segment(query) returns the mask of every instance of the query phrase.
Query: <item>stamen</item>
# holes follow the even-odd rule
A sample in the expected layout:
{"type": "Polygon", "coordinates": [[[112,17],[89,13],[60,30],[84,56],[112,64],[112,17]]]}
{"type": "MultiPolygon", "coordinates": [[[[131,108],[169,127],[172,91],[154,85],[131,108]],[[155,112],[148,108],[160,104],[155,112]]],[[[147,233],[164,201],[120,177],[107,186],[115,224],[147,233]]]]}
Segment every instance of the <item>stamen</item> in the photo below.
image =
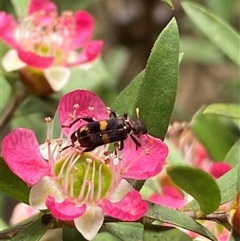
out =
{"type": "Polygon", "coordinates": [[[92,188],[92,184],[91,181],[87,181],[88,189],[88,191],[83,201],[84,202],[88,202],[90,194],[92,188]]]}
{"type": "Polygon", "coordinates": [[[98,190],[96,198],[96,202],[98,202],[100,200],[102,192],[102,165],[104,164],[100,163],[98,177],[98,190]]]}
{"type": "Polygon", "coordinates": [[[92,173],[91,181],[92,183],[92,187],[90,195],[90,202],[92,202],[94,197],[94,185],[95,181],[94,183],[95,180],[94,180],[96,169],[96,164],[94,160],[93,162],[93,166],[92,170],[93,168],[92,173]]]}
{"type": "Polygon", "coordinates": [[[73,173],[71,179],[70,186],[70,190],[69,197],[72,199],[74,199],[74,189],[75,179],[78,172],[78,169],[75,167],[74,166],[73,173]]]}
{"type": "Polygon", "coordinates": [[[79,196],[78,195],[77,201],[82,201],[83,199],[84,194],[86,186],[88,181],[87,180],[89,172],[90,166],[93,160],[90,158],[86,158],[86,162],[88,163],[86,171],[84,177],[82,185],[79,196]]]}

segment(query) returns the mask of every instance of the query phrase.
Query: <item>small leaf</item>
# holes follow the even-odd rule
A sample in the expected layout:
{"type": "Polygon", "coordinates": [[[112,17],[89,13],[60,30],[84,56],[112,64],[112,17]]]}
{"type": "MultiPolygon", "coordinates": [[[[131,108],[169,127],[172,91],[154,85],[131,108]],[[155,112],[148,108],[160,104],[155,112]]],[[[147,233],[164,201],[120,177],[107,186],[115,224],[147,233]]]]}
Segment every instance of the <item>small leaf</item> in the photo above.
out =
{"type": "Polygon", "coordinates": [[[167,168],[167,172],[171,178],[173,182],[186,192],[195,198],[198,202],[200,206],[205,215],[214,211],[219,207],[221,198],[219,189],[214,179],[210,175],[199,169],[187,166],[170,166],[167,168]]]}
{"type": "Polygon", "coordinates": [[[187,235],[187,234],[176,228],[164,226],[150,225],[152,226],[147,226],[144,228],[143,241],[150,241],[148,240],[155,241],[160,241],[158,240],[165,241],[172,241],[176,240],[181,241],[190,241],[193,239],[187,235]]]}
{"type": "Polygon", "coordinates": [[[33,222],[26,228],[21,231],[15,236],[10,240],[13,241],[39,241],[49,228],[50,228],[54,221],[54,219],[50,220],[47,224],[43,223],[42,216],[33,222]]]}
{"type": "Polygon", "coordinates": [[[8,102],[11,92],[11,87],[10,85],[2,74],[0,74],[0,90],[1,94],[0,109],[0,113],[4,110],[8,102]]]}
{"type": "Polygon", "coordinates": [[[82,233],[78,232],[78,230],[74,228],[71,228],[64,226],[63,231],[63,241],[88,241],[80,234],[82,233]]]}
{"type": "Polygon", "coordinates": [[[165,3],[173,10],[174,10],[174,7],[171,0],[160,0],[165,3]]]}
{"type": "Polygon", "coordinates": [[[0,187],[1,189],[0,190],[9,196],[19,201],[19,202],[23,202],[27,204],[29,203],[29,195],[30,189],[25,182],[24,182],[11,171],[6,164],[3,158],[1,156],[0,158],[0,187]]]}
{"type": "Polygon", "coordinates": [[[153,135],[162,139],[164,139],[172,112],[175,100],[177,87],[179,62],[179,36],[177,24],[175,19],[172,19],[160,34],[153,47],[147,63],[142,84],[140,85],[136,101],[134,104],[134,109],[139,108],[140,110],[140,117],[146,124],[148,128],[148,132],[153,135]]]}
{"type": "Polygon", "coordinates": [[[232,147],[227,154],[224,160],[224,162],[226,162],[230,164],[230,165],[234,167],[235,166],[239,164],[240,164],[240,157],[239,153],[240,147],[240,140],[238,140],[232,147]]]}
{"type": "Polygon", "coordinates": [[[17,15],[17,16],[21,17],[22,16],[26,16],[28,7],[30,0],[20,0],[22,1],[16,0],[11,0],[12,3],[14,7],[15,11],[17,15]]]}
{"type": "Polygon", "coordinates": [[[238,104],[212,104],[208,106],[207,106],[205,110],[202,112],[205,114],[214,114],[222,116],[229,117],[235,119],[240,119],[240,105],[238,104]]]}
{"type": "Polygon", "coordinates": [[[230,149],[234,144],[235,143],[235,139],[232,133],[230,132],[219,118],[218,116],[211,114],[200,114],[194,119],[192,125],[191,123],[191,127],[194,133],[199,140],[204,146],[207,150],[210,158],[213,160],[217,161],[221,161],[223,160],[230,149]]]}
{"type": "MultiPolygon", "coordinates": [[[[238,165],[223,175],[223,176],[216,180],[218,186],[220,191],[221,197],[221,203],[219,204],[223,204],[232,200],[237,194],[237,187],[238,169],[238,165]]],[[[197,204],[196,200],[194,200],[192,201],[183,208],[186,210],[190,209],[191,210],[195,210],[199,209],[199,205],[197,204]]]]}
{"type": "Polygon", "coordinates": [[[212,13],[207,9],[198,4],[187,2],[183,2],[182,5],[185,11],[188,16],[205,35],[214,43],[233,61],[240,67],[240,60],[239,55],[240,57],[239,46],[240,38],[238,33],[234,29],[221,19],[212,13]]]}
{"type": "Polygon", "coordinates": [[[217,241],[216,237],[206,228],[193,219],[182,212],[167,207],[154,204],[150,203],[149,206],[148,212],[147,212],[146,216],[152,219],[157,220],[164,222],[192,231],[210,239],[210,240],[217,241]]]}
{"type": "Polygon", "coordinates": [[[143,227],[141,224],[133,223],[127,223],[121,222],[123,223],[106,223],[104,226],[104,230],[105,230],[118,238],[122,241],[130,240],[133,241],[142,241],[143,231],[143,227]]]}

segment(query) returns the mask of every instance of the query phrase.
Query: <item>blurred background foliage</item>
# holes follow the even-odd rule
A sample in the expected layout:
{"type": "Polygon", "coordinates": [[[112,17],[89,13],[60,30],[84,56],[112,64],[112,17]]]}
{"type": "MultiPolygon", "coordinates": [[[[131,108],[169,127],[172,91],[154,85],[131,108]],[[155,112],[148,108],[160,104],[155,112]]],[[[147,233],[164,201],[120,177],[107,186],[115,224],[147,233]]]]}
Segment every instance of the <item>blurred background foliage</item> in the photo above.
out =
{"type": "MultiPolygon", "coordinates": [[[[187,16],[182,8],[180,0],[173,0],[174,11],[167,5],[158,0],[78,0],[55,0],[60,12],[64,10],[74,10],[85,9],[93,15],[96,26],[94,39],[104,39],[104,47],[101,60],[96,61],[91,71],[87,72],[78,68],[73,69],[70,82],[62,91],[43,98],[32,97],[25,99],[9,99],[0,98],[0,111],[4,114],[11,105],[15,104],[17,110],[7,120],[7,124],[1,128],[1,138],[12,129],[18,127],[24,127],[34,129],[40,142],[45,141],[45,131],[44,117],[49,116],[53,117],[60,97],[66,92],[76,88],[86,88],[94,91],[110,106],[117,95],[130,81],[138,73],[144,68],[154,42],[161,31],[174,15],[176,19],[180,30],[180,52],[185,52],[180,67],[179,85],[172,120],[190,121],[194,113],[203,105],[219,102],[226,103],[239,102],[240,78],[239,68],[210,41],[192,22],[187,16]]],[[[226,21],[238,31],[240,30],[240,4],[238,0],[199,0],[194,2],[201,4],[226,21]]],[[[0,93],[15,91],[19,86],[13,81],[17,78],[16,73],[8,73],[3,75],[1,70],[0,93]]],[[[0,0],[0,10],[16,15],[11,1],[0,0]]],[[[7,212],[16,204],[12,201],[6,203],[6,209],[0,211],[0,216],[7,222],[11,213],[7,212]]],[[[1,42],[0,49],[0,58],[7,51],[8,47],[1,42]]],[[[0,195],[0,207],[4,197],[0,195]]]]}

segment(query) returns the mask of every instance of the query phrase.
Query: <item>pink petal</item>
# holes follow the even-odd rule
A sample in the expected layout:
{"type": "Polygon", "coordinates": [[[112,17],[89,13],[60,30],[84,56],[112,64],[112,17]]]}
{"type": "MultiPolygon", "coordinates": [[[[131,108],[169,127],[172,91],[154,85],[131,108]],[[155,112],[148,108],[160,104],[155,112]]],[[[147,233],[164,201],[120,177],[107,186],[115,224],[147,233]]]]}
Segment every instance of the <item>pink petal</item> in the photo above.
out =
{"type": "Polygon", "coordinates": [[[24,49],[19,48],[17,49],[18,55],[18,57],[24,62],[28,65],[29,65],[36,68],[43,69],[48,68],[53,63],[54,59],[54,57],[45,57],[38,55],[33,52],[27,51],[22,50],[24,49]]]}
{"type": "Polygon", "coordinates": [[[69,221],[79,217],[83,215],[86,210],[86,204],[77,207],[74,203],[68,200],[64,200],[63,202],[59,203],[55,202],[55,198],[54,197],[50,195],[47,199],[46,201],[46,205],[51,212],[52,214],[55,218],[60,220],[69,221]]]}
{"type": "Polygon", "coordinates": [[[106,215],[108,215],[112,217],[117,218],[124,221],[133,221],[137,220],[143,216],[147,211],[148,207],[146,202],[142,200],[142,198],[140,194],[135,190],[134,190],[130,192],[121,200],[121,201],[113,203],[108,200],[106,200],[102,203],[100,205],[103,209],[106,215]]]}
{"type": "Polygon", "coordinates": [[[41,13],[41,15],[38,15],[39,25],[40,21],[42,25],[46,25],[51,24],[54,19],[52,14],[57,12],[57,8],[55,4],[52,2],[48,0],[31,0],[28,9],[28,14],[31,15],[35,13],[41,13]]]}
{"type": "Polygon", "coordinates": [[[94,60],[100,55],[103,45],[103,41],[99,40],[95,40],[97,41],[92,41],[85,46],[82,52],[77,60],[71,63],[72,62],[70,62],[65,65],[70,66],[74,66],[89,62],[93,61],[94,60]]]}
{"type": "MultiPolygon", "coordinates": [[[[69,114],[73,114],[73,105],[78,104],[79,104],[79,109],[77,109],[76,116],[79,116],[84,117],[89,116],[97,120],[100,120],[108,118],[108,114],[106,108],[106,107],[102,101],[97,95],[90,91],[86,90],[79,89],[74,91],[73,91],[66,94],[62,97],[59,103],[58,109],[59,113],[60,124],[63,125],[67,125],[71,123],[69,119],[69,114]]],[[[82,123],[79,122],[75,124],[77,129],[83,122],[82,123]]],[[[69,132],[69,128],[64,128],[64,130],[67,134],[69,132]]]]}
{"type": "Polygon", "coordinates": [[[93,33],[94,27],[94,21],[91,15],[88,13],[84,11],[79,11],[74,14],[75,21],[75,38],[73,41],[72,45],[72,49],[75,49],[80,47],[86,44],[91,38],[93,33]]]}
{"type": "Polygon", "coordinates": [[[164,186],[163,188],[162,186],[162,195],[160,196],[159,194],[155,193],[152,194],[149,198],[150,201],[154,203],[163,205],[174,208],[179,208],[185,205],[185,201],[184,197],[176,188],[168,186],[164,186]]]}
{"type": "Polygon", "coordinates": [[[11,15],[7,14],[4,12],[0,12],[0,39],[3,41],[7,44],[14,48],[15,48],[19,45],[18,44],[15,39],[15,34],[14,36],[17,26],[17,24],[15,20],[11,15]]]}
{"type": "Polygon", "coordinates": [[[221,162],[216,162],[218,163],[213,163],[211,166],[209,171],[212,176],[216,179],[220,177],[230,170],[231,170],[232,167],[227,163],[221,162]]]}
{"type": "Polygon", "coordinates": [[[159,139],[149,135],[143,135],[140,137],[141,147],[136,150],[136,144],[132,140],[130,136],[124,143],[124,148],[122,152],[123,154],[123,158],[126,163],[127,168],[124,175],[125,178],[144,179],[154,176],[160,172],[166,158],[168,154],[168,148],[166,144],[159,139]]]}
{"type": "Polygon", "coordinates": [[[34,185],[44,176],[50,174],[50,169],[48,164],[42,157],[39,150],[39,145],[37,141],[36,137],[33,131],[26,129],[22,128],[18,128],[10,133],[6,136],[4,138],[2,142],[2,154],[6,163],[12,171],[30,186],[34,185]]]}

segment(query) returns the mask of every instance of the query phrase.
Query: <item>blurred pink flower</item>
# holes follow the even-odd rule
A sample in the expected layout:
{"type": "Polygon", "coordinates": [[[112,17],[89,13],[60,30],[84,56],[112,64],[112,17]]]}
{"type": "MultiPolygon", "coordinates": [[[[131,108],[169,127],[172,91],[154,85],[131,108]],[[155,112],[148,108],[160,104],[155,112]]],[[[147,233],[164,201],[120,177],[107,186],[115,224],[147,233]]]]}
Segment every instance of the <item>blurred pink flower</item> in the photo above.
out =
{"type": "MultiPolygon", "coordinates": [[[[79,121],[70,128],[62,128],[60,136],[57,140],[50,139],[50,120],[47,118],[48,131],[46,143],[40,147],[43,152],[40,152],[39,145],[35,136],[31,130],[20,128],[16,129],[5,137],[2,144],[2,154],[6,162],[11,170],[28,184],[31,188],[29,201],[31,206],[40,210],[48,208],[56,219],[67,221],[73,220],[76,227],[83,235],[87,239],[92,239],[103,224],[104,215],[106,215],[126,221],[133,221],[142,217],[147,212],[147,203],[141,199],[141,195],[123,178],[131,178],[143,180],[153,176],[160,172],[164,161],[168,153],[168,148],[161,140],[150,136],[142,135],[140,139],[142,145],[136,151],[136,144],[129,138],[125,141],[125,145],[123,150],[116,153],[108,150],[108,145],[99,147],[91,152],[84,152],[84,148],[75,146],[62,150],[61,145],[68,146],[71,142],[71,133],[76,130],[79,126],[84,124],[84,121],[79,121]]],[[[60,125],[67,125],[76,118],[80,116],[86,116],[91,117],[96,120],[102,120],[107,119],[109,114],[106,107],[99,97],[90,91],[82,90],[76,90],[63,96],[59,103],[58,110],[60,125]]]]}
{"type": "Polygon", "coordinates": [[[2,65],[5,71],[12,71],[22,69],[27,66],[30,67],[32,72],[44,75],[53,91],[58,91],[66,84],[70,76],[70,71],[69,67],[79,65],[93,61],[98,57],[101,51],[103,43],[101,40],[91,41],[94,28],[94,21],[91,15],[84,11],[78,11],[74,13],[70,11],[66,11],[58,15],[56,4],[48,0],[31,0],[28,9],[28,16],[21,18],[18,24],[12,16],[2,11],[0,13],[0,39],[12,48],[5,55],[2,60],[2,65]],[[74,51],[81,48],[81,53],[74,51]]]}

